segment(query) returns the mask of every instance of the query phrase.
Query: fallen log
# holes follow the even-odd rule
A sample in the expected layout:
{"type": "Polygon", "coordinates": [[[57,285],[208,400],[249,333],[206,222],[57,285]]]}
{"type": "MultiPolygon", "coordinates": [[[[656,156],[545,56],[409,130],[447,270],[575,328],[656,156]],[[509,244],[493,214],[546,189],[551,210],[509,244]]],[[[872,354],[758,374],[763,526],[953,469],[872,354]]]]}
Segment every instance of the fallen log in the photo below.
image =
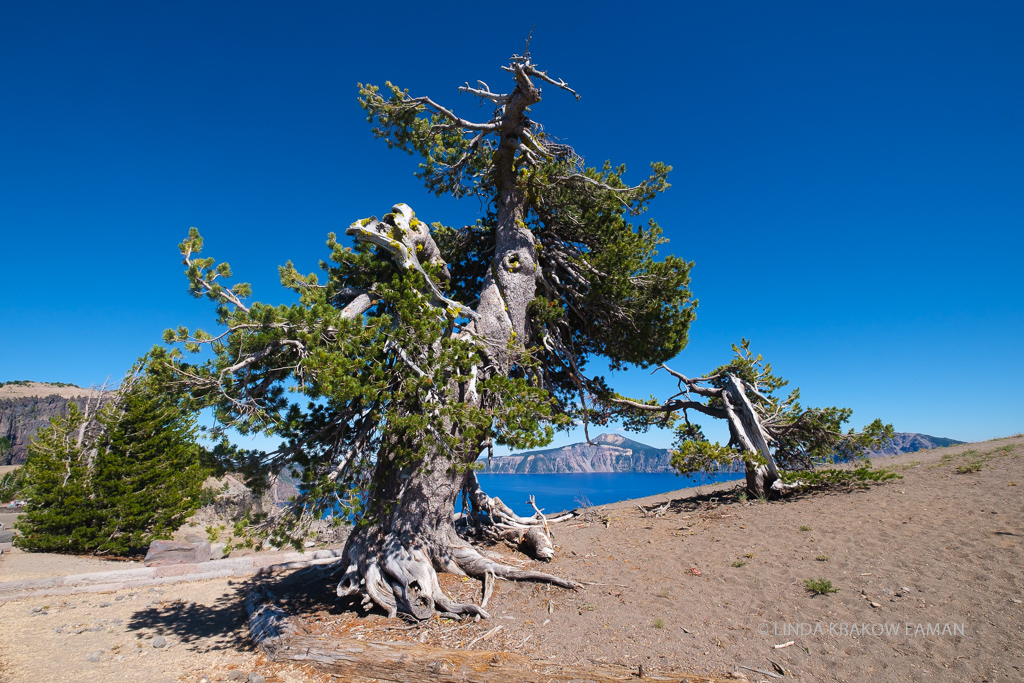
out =
{"type": "MultiPolygon", "coordinates": [[[[411,642],[375,642],[341,638],[326,639],[305,633],[300,621],[274,605],[274,596],[264,588],[256,588],[246,596],[245,604],[249,615],[250,638],[272,662],[291,662],[310,666],[348,680],[358,677],[398,683],[421,681],[428,683],[525,683],[583,681],[598,683],[619,683],[636,679],[637,671],[620,666],[565,665],[534,659],[515,653],[480,650],[440,648],[411,642]]],[[[644,680],[703,683],[726,683],[725,679],[692,674],[644,672],[644,680]]]]}
{"type": "MultiPolygon", "coordinates": [[[[321,640],[314,636],[298,635],[264,644],[263,651],[271,661],[310,664],[320,670],[338,675],[347,680],[354,676],[404,683],[408,681],[421,681],[433,683],[519,683],[585,681],[597,683],[618,683],[636,680],[636,671],[625,667],[560,665],[532,659],[515,653],[441,648],[406,642],[371,642],[348,639],[321,640]]],[[[725,679],[676,673],[671,675],[645,672],[644,681],[674,681],[713,682],[725,679]]]]}

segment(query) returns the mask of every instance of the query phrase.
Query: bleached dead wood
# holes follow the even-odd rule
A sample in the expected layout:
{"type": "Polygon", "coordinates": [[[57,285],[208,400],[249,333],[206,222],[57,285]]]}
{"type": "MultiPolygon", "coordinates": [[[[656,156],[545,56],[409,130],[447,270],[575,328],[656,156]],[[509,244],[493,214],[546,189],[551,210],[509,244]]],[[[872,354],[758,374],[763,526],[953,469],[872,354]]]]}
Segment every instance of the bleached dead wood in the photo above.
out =
{"type": "Polygon", "coordinates": [[[249,624],[250,638],[255,645],[262,647],[266,644],[274,642],[284,637],[294,635],[296,631],[295,622],[289,620],[289,615],[283,610],[275,606],[274,597],[269,590],[262,587],[258,587],[245,594],[245,605],[249,618],[249,624]]]}
{"type": "Polygon", "coordinates": [[[648,514],[652,514],[656,517],[660,517],[666,512],[670,505],[670,501],[660,505],[655,504],[649,507],[645,507],[639,504],[636,507],[641,511],[642,515],[646,518],[648,514]]]}
{"type": "MultiPolygon", "coordinates": [[[[636,677],[631,669],[614,666],[575,666],[554,664],[515,653],[481,650],[439,648],[416,643],[400,642],[370,642],[351,639],[330,639],[306,634],[301,621],[274,605],[274,596],[261,586],[247,592],[244,602],[249,615],[250,640],[273,662],[295,662],[338,675],[347,680],[357,677],[404,683],[411,681],[438,683],[523,683],[591,680],[595,683],[613,683],[632,680],[636,677]]],[[[704,683],[724,683],[723,679],[691,674],[646,674],[645,679],[655,681],[673,681],[686,680],[704,683]]],[[[486,640],[503,627],[498,626],[471,643],[486,640]]]]}
{"type": "Polygon", "coordinates": [[[486,572],[483,579],[482,598],[480,604],[480,608],[485,608],[493,592],[496,581],[496,577],[490,572],[486,572]]]}
{"type": "MultiPolygon", "coordinates": [[[[419,681],[435,683],[536,683],[568,681],[592,681],[596,683],[614,683],[636,679],[635,670],[613,666],[574,666],[553,664],[513,653],[479,650],[437,648],[421,644],[400,642],[371,642],[351,640],[321,640],[312,636],[297,636],[287,640],[274,642],[263,648],[268,657],[275,662],[285,661],[311,665],[349,680],[356,676],[400,683],[419,681]]],[[[697,675],[676,673],[670,674],[645,672],[645,680],[662,681],[724,682],[724,679],[697,675]]]]}

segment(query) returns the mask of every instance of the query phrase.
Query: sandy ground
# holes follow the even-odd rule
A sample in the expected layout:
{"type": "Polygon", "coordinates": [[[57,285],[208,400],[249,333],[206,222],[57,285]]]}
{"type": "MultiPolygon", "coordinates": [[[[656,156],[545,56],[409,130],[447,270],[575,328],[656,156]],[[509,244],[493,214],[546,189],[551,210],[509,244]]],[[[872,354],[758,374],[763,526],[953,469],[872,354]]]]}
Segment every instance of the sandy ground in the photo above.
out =
{"type": "MultiPolygon", "coordinates": [[[[787,671],[787,681],[1022,681],[1024,672],[1024,437],[891,457],[876,464],[898,470],[904,477],[863,491],[803,496],[766,504],[738,502],[730,485],[651,498],[642,502],[674,501],[662,517],[644,517],[631,502],[597,510],[592,522],[562,524],[555,540],[561,548],[546,570],[592,584],[575,593],[545,586],[500,582],[490,607],[496,620],[469,625],[437,623],[402,634],[402,638],[452,646],[463,645],[500,623],[503,627],[487,644],[565,662],[607,662],[665,672],[730,673],[738,664],[773,671],[772,659],[787,671]],[[815,597],[805,589],[805,579],[828,579],[840,592],[815,597]],[[982,458],[982,470],[958,475],[956,468],[982,458]]],[[[323,632],[362,633],[369,640],[398,638],[375,630],[372,619],[356,619],[337,608],[317,614],[323,632]]],[[[445,585],[462,598],[479,595],[479,584],[446,577],[445,585]]],[[[768,678],[742,669],[754,681],[768,678]]]]}
{"type": "Polygon", "coordinates": [[[15,548],[0,555],[0,582],[28,579],[36,579],[59,576],[140,568],[144,566],[141,561],[129,561],[109,560],[85,556],[28,553],[15,548]]]}
{"type": "MultiPolygon", "coordinates": [[[[494,619],[465,623],[437,619],[406,630],[402,623],[334,599],[332,583],[281,576],[263,579],[314,632],[373,640],[410,640],[458,648],[499,625],[502,629],[473,648],[505,649],[568,663],[615,663],[659,672],[732,673],[738,665],[773,671],[773,661],[786,671],[783,681],[1022,681],[1024,673],[1024,437],[1014,438],[880,459],[876,464],[896,469],[905,477],[862,491],[799,496],[770,503],[740,502],[733,484],[668,494],[642,502],[671,502],[662,516],[643,515],[633,503],[607,506],[556,528],[557,557],[543,569],[587,583],[578,591],[500,581],[488,607],[494,619]],[[804,588],[805,579],[828,579],[839,592],[815,597],[804,588]],[[978,471],[956,472],[973,461],[982,463],[978,471]]],[[[212,581],[165,587],[163,594],[140,591],[0,603],[0,681],[175,681],[226,680],[232,671],[258,671],[270,681],[327,681],[321,673],[265,663],[245,644],[240,582],[212,581]],[[154,649],[152,636],[163,635],[172,646],[154,649]]],[[[443,585],[455,598],[478,598],[479,583],[444,574],[443,585]]],[[[528,566],[537,566],[507,549],[493,549],[528,566]]],[[[769,680],[751,670],[739,669],[751,680],[769,680]]]]}
{"type": "Polygon", "coordinates": [[[245,642],[244,613],[236,585],[220,580],[101,594],[84,594],[0,603],[0,680],[15,682],[130,682],[199,681],[205,675],[214,680],[227,680],[233,669],[248,673],[257,669],[257,658],[245,642]],[[154,647],[158,635],[167,642],[162,648],[154,647]]]}

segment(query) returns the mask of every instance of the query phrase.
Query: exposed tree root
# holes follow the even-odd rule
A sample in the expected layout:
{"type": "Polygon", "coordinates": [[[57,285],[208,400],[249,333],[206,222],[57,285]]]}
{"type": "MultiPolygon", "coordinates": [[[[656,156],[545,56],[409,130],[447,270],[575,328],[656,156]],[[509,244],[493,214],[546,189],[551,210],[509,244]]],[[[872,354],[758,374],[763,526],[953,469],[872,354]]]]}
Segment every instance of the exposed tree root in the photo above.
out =
{"type": "MultiPolygon", "coordinates": [[[[436,613],[449,617],[476,616],[490,618],[484,606],[495,578],[548,583],[568,589],[576,589],[576,582],[542,572],[519,569],[486,557],[455,532],[454,517],[446,529],[421,529],[422,533],[409,535],[398,532],[386,532],[379,527],[371,526],[355,530],[349,538],[340,567],[345,567],[336,591],[340,597],[364,594],[363,605],[377,604],[393,618],[399,611],[421,620],[430,618],[436,613]],[[474,577],[484,582],[484,599],[480,605],[452,601],[441,589],[436,574],[440,571],[474,577]]],[[[548,521],[538,509],[534,517],[519,517],[498,499],[485,495],[473,474],[474,491],[471,498],[477,510],[490,512],[491,538],[515,539],[520,546],[534,548],[534,557],[548,559],[554,554],[547,524],[570,518],[572,514],[548,521]]]]}
{"type": "Polygon", "coordinates": [[[554,554],[553,538],[548,525],[574,518],[574,513],[567,513],[554,518],[548,519],[536,505],[532,495],[529,500],[535,511],[534,516],[524,517],[516,514],[498,498],[487,495],[482,489],[474,472],[470,472],[467,476],[464,492],[473,509],[470,519],[473,528],[464,531],[482,535],[490,539],[508,542],[529,556],[539,560],[550,560],[554,554]]]}
{"type": "Polygon", "coordinates": [[[483,580],[486,574],[489,573],[497,577],[513,580],[533,581],[552,584],[569,589],[576,589],[576,582],[542,572],[518,569],[492,560],[482,555],[470,545],[466,544],[460,548],[453,548],[458,566],[467,575],[483,580]]]}

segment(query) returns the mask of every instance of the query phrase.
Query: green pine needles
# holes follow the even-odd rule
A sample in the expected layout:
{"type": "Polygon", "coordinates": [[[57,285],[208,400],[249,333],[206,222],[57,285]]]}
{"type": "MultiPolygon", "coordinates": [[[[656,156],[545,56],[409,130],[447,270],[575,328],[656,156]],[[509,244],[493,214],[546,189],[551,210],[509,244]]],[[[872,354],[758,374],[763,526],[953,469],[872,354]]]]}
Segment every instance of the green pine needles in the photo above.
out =
{"type": "Polygon", "coordinates": [[[501,444],[520,449],[548,444],[555,429],[601,419],[595,394],[606,389],[603,379],[588,377],[587,362],[603,356],[613,368],[662,362],[685,347],[696,306],[688,288],[691,262],[657,252],[666,242],[656,221],[633,222],[668,185],[669,166],[656,162],[636,186],[626,185],[623,166],[586,167],[578,154],[546,133],[525,111],[541,99],[530,78],[573,92],[535,68],[527,58],[514,57],[507,105],[486,123],[466,122],[427,98],[414,98],[397,86],[360,85],[360,101],[375,134],[392,146],[422,157],[417,175],[433,194],[478,198],[485,210],[462,228],[423,223],[407,204],[396,204],[387,215],[356,220],[347,230],[351,244],[330,233],[320,273],[302,274],[288,261],[279,271],[282,285],[297,294],[297,303],[279,306],[251,300],[247,283],[228,284],[232,268],[203,254],[203,239],[194,227],[180,247],[192,295],[217,304],[217,333],[180,327],[164,333],[169,349],[155,350],[167,369],[168,386],[190,395],[195,407],[212,407],[218,426],[282,436],[285,444],[272,454],[226,465],[254,476],[295,465],[304,480],[294,509],[304,515],[340,509],[370,522],[385,518],[411,487],[399,484],[417,467],[467,473],[482,450],[501,444]]]}
{"type": "Polygon", "coordinates": [[[129,554],[147,546],[153,538],[168,538],[199,505],[199,491],[208,471],[202,463],[205,451],[196,441],[196,419],[141,375],[141,365],[136,366],[116,395],[88,415],[71,402],[66,416],[52,419],[50,427],[40,430],[29,445],[29,456],[23,470],[28,507],[16,527],[21,533],[14,542],[25,550],[43,552],[129,554]]]}
{"type": "Polygon", "coordinates": [[[0,503],[23,498],[22,492],[25,486],[25,478],[24,467],[9,472],[0,478],[0,503]]]}

